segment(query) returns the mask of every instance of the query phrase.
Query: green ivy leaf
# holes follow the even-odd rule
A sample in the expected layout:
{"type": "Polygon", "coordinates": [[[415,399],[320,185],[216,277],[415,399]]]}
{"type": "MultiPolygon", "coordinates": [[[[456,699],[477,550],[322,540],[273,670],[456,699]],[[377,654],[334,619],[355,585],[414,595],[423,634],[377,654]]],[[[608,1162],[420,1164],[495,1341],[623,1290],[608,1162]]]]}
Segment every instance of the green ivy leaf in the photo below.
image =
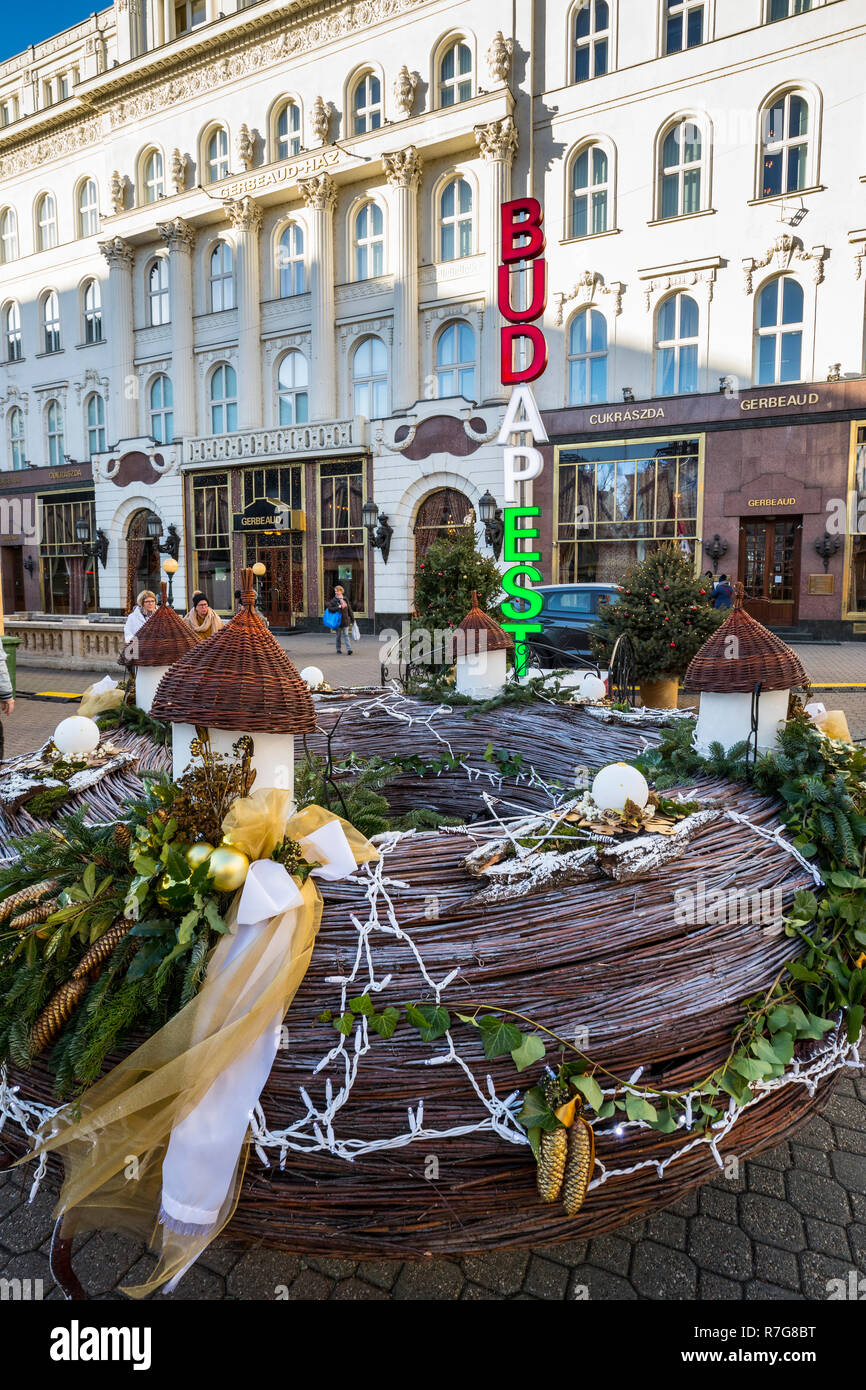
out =
{"type": "Polygon", "coordinates": [[[353,1012],[346,1012],[338,1019],[334,1020],[332,1025],[334,1029],[343,1035],[347,1036],[351,1033],[355,1019],[353,1012]]]}
{"type": "Polygon", "coordinates": [[[370,998],[369,993],[365,993],[348,1000],[348,1007],[357,1014],[365,1015],[369,1017],[376,1012],[370,998]]]}
{"type": "Polygon", "coordinates": [[[821,977],[816,971],[808,969],[797,960],[793,960],[786,963],[787,968],[790,974],[796,979],[802,982],[818,983],[821,977]]]}
{"type": "Polygon", "coordinates": [[[381,1037],[386,1040],[393,1036],[400,1017],[399,1010],[389,1005],[381,1014],[374,1013],[368,1017],[368,1025],[381,1037]]]}
{"type": "Polygon", "coordinates": [[[414,1004],[406,1003],[407,1020],[418,1028],[421,1039],[426,1042],[434,1041],[445,1034],[449,1029],[451,1022],[449,1013],[443,1006],[428,1002],[414,1004]]]}
{"type": "Polygon", "coordinates": [[[642,1120],[653,1124],[658,1118],[658,1112],[652,1104],[641,1097],[628,1093],[625,1099],[626,1112],[630,1120],[635,1121],[642,1120]]]}
{"type": "Polygon", "coordinates": [[[615,1105],[613,1100],[607,1100],[601,1107],[597,1109],[596,1114],[599,1119],[607,1119],[615,1113],[615,1105]]]}
{"type": "Polygon", "coordinates": [[[603,1093],[600,1086],[593,1076],[586,1075],[573,1075],[570,1079],[571,1085],[578,1090],[592,1108],[599,1114],[605,1103],[603,1093]]]}
{"type": "Polygon", "coordinates": [[[482,1034],[485,1057],[489,1060],[513,1051],[520,1046],[522,1039],[520,1030],[500,1016],[488,1014],[480,1020],[479,1025],[482,1034]]]}
{"type": "Polygon", "coordinates": [[[560,1127],[559,1122],[547,1102],[543,1092],[540,1087],[533,1087],[524,1093],[522,1109],[517,1117],[518,1122],[531,1134],[535,1130],[541,1129],[547,1131],[560,1127]]]}
{"type": "Polygon", "coordinates": [[[546,1051],[545,1043],[538,1035],[530,1034],[523,1034],[521,1044],[511,1050],[511,1055],[518,1071],[522,1071],[544,1058],[546,1051]]]}
{"type": "Polygon", "coordinates": [[[853,1043],[857,1041],[863,1026],[864,1018],[864,1004],[856,1004],[849,1009],[847,1015],[847,1039],[849,1043],[853,1043]]]}
{"type": "Polygon", "coordinates": [[[730,1060],[729,1068],[748,1081],[758,1081],[764,1079],[775,1064],[743,1056],[738,1054],[730,1060]]]}

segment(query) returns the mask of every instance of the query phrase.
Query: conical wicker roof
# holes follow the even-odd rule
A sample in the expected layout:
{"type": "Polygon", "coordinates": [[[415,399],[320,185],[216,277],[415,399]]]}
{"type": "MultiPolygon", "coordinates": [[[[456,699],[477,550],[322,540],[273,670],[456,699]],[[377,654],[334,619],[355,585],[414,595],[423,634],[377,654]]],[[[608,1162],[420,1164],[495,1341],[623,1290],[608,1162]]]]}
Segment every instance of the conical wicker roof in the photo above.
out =
{"type": "Polygon", "coordinates": [[[513,639],[499,624],[480,608],[478,603],[477,592],[473,591],[471,609],[455,630],[449,641],[449,653],[452,660],[455,655],[474,655],[483,651],[512,650],[514,646],[513,639]],[[462,631],[465,635],[462,641],[456,637],[462,631]],[[487,635],[482,640],[479,636],[482,632],[487,635]]]}
{"type": "Polygon", "coordinates": [[[242,571],[242,609],[224,628],[203,642],[199,642],[167,671],[156,690],[151,713],[158,719],[224,729],[294,734],[310,733],[316,726],[315,708],[307,685],[301,679],[294,665],[256,612],[252,570],[242,571]]]}
{"type": "Polygon", "coordinates": [[[164,580],[160,586],[160,605],[135,636],[137,640],[136,653],[133,663],[136,667],[170,666],[198,644],[194,635],[174,609],[167,605],[166,594],[167,586],[164,580]]]}
{"type": "Polygon", "coordinates": [[[755,683],[760,682],[763,690],[768,691],[808,687],[809,679],[797,654],[780,639],[748,614],[742,607],[744,587],[738,582],[731,614],[700,649],[690,663],[683,680],[684,688],[693,691],[742,693],[751,692],[755,683]]]}

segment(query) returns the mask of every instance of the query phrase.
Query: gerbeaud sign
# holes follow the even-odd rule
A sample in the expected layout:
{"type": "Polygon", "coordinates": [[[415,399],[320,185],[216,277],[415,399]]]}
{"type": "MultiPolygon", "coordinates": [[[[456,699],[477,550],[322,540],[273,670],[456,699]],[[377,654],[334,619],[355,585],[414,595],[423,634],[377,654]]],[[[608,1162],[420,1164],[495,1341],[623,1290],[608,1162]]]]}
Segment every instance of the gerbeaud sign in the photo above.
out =
{"type": "Polygon", "coordinates": [[[540,552],[527,546],[539,538],[539,526],[525,523],[540,519],[541,507],[531,505],[531,481],[542,473],[543,457],[536,445],[549,442],[530,383],[540,377],[548,363],[547,345],[542,328],[534,321],[542,317],[547,301],[547,269],[542,207],[536,198],[525,197],[509,201],[501,206],[502,262],[498,269],[498,308],[506,322],[500,333],[501,382],[514,386],[497,440],[504,448],[504,526],[503,557],[509,566],[502,578],[506,593],[522,601],[519,609],[508,599],[501,606],[507,621],[501,626],[515,638],[515,673],[522,676],[526,669],[526,638],[543,630],[536,620],[544,604],[531,585],[541,583],[540,552]],[[531,291],[526,308],[514,308],[511,295],[513,264],[523,263],[525,276],[531,276],[531,291]],[[522,342],[521,365],[515,366],[515,347],[522,342]],[[522,442],[513,443],[513,436],[519,436],[522,442]]]}

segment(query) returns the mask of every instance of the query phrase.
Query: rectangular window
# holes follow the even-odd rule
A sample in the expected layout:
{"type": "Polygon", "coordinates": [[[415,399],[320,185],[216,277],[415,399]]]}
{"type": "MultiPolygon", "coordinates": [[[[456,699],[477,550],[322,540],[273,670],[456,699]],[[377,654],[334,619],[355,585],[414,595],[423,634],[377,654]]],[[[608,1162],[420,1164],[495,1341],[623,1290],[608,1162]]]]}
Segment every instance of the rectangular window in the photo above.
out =
{"type": "Polygon", "coordinates": [[[192,476],[193,502],[193,541],[195,557],[195,586],[206,594],[211,605],[220,612],[227,613],[234,611],[228,474],[224,473],[211,473],[192,476]]]}
{"type": "Polygon", "coordinates": [[[698,438],[688,438],[568,446],[559,450],[557,462],[557,577],[559,582],[620,582],[627,569],[667,541],[676,541],[687,556],[694,558],[697,546],[700,443],[698,438]]]}
{"type": "Polygon", "coordinates": [[[356,615],[366,613],[365,539],[362,521],[362,509],[364,497],[363,460],[340,460],[320,463],[319,468],[319,506],[320,568],[322,580],[322,607],[330,599],[337,584],[342,584],[349,603],[356,615]]]}
{"type": "Polygon", "coordinates": [[[46,612],[63,615],[80,614],[97,609],[99,605],[97,559],[83,556],[75,532],[76,523],[83,518],[87,521],[90,535],[95,536],[96,526],[93,500],[85,495],[68,496],[62,501],[39,501],[42,517],[42,538],[40,544],[40,570],[43,594],[43,605],[46,612]]]}

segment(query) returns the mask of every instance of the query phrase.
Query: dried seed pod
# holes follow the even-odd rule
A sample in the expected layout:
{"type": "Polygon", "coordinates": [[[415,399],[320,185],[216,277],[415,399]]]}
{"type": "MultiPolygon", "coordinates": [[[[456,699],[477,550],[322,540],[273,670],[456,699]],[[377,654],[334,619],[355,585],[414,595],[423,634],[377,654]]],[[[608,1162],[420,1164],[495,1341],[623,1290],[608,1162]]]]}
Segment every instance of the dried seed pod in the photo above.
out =
{"type": "Polygon", "coordinates": [[[568,1215],[575,1216],[581,1209],[592,1174],[594,1165],[594,1133],[592,1128],[581,1116],[577,1115],[568,1134],[568,1152],[562,1192],[563,1204],[568,1215]]]}
{"type": "Polygon", "coordinates": [[[9,924],[10,928],[14,930],[22,930],[34,925],[45,921],[58,909],[59,903],[58,899],[53,898],[28,909],[24,912],[14,917],[9,924]]]}
{"type": "Polygon", "coordinates": [[[52,1043],[86,992],[89,983],[86,978],[68,980],[54,995],[36,1021],[31,1037],[31,1055],[36,1056],[52,1043]]]}
{"type": "Polygon", "coordinates": [[[562,1186],[568,1154],[568,1132],[562,1127],[550,1132],[543,1132],[541,1136],[537,1176],[538,1194],[543,1202],[550,1203],[556,1201],[562,1186]]]}
{"type": "Polygon", "coordinates": [[[121,919],[98,938],[88,950],[73,971],[71,978],[74,980],[87,977],[109,957],[120,942],[130,931],[134,923],[128,919],[121,919]]]}
{"type": "Polygon", "coordinates": [[[34,902],[48,894],[54,894],[60,885],[56,879],[49,879],[22,889],[4,899],[0,904],[0,923],[11,916],[28,903],[34,902]]]}

